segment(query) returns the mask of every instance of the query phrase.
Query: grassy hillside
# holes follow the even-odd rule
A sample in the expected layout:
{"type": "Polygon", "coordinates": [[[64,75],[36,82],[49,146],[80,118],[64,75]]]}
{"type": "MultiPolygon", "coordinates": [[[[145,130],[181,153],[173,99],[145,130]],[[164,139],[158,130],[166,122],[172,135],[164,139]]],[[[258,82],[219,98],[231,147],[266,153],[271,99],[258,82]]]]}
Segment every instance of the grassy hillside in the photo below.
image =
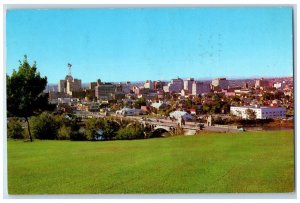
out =
{"type": "Polygon", "coordinates": [[[273,132],[256,132],[213,134],[186,137],[182,136],[166,138],[126,141],[88,142],[60,141],[36,141],[32,143],[20,141],[8,141],[8,184],[9,194],[86,194],[139,193],[185,193],[264,192],[290,192],[294,190],[294,154],[293,131],[273,132]]]}

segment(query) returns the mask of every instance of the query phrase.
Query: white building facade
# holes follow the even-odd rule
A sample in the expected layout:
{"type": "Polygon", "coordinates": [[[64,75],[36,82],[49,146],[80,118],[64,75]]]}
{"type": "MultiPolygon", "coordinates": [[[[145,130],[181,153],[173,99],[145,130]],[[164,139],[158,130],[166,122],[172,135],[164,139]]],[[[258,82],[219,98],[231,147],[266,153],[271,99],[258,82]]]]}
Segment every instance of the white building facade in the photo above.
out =
{"type": "Polygon", "coordinates": [[[136,116],[141,114],[141,110],[139,109],[133,109],[124,107],[123,109],[115,111],[117,112],[115,113],[119,115],[130,116],[136,116]]]}
{"type": "Polygon", "coordinates": [[[255,112],[257,120],[258,119],[277,118],[285,118],[286,116],[286,108],[282,107],[271,107],[261,106],[255,105],[257,106],[231,106],[230,109],[231,114],[242,117],[243,119],[247,119],[248,117],[247,113],[247,109],[253,110],[255,112]]]}
{"type": "Polygon", "coordinates": [[[151,80],[147,80],[144,84],[144,88],[153,89],[154,87],[154,85],[152,81],[151,80]]]}
{"type": "Polygon", "coordinates": [[[194,80],[194,78],[189,78],[185,80],[184,81],[184,90],[187,90],[190,95],[192,92],[192,87],[194,80]]]}

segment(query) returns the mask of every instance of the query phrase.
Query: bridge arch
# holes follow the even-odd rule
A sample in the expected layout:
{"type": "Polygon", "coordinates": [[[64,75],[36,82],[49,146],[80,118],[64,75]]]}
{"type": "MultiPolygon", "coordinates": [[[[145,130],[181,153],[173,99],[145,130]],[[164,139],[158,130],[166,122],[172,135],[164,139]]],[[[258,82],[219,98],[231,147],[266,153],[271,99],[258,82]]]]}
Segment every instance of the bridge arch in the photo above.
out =
{"type": "Polygon", "coordinates": [[[159,127],[152,128],[154,129],[151,131],[151,133],[150,137],[165,137],[170,135],[170,129],[166,127],[159,126],[159,127]]]}
{"type": "Polygon", "coordinates": [[[168,132],[170,131],[170,127],[164,126],[155,126],[153,130],[163,129],[164,130],[168,132]]]}

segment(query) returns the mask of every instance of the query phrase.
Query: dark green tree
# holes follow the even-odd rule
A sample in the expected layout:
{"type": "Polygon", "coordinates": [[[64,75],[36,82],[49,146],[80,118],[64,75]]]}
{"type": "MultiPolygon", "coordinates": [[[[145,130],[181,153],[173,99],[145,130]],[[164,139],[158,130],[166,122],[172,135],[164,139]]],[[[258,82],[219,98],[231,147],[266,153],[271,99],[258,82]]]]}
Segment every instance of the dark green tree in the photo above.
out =
{"type": "Polygon", "coordinates": [[[264,100],[273,100],[274,98],[274,94],[267,92],[262,95],[262,96],[264,100]]]}
{"type": "Polygon", "coordinates": [[[92,119],[88,119],[85,123],[85,135],[88,140],[95,140],[95,135],[96,131],[100,129],[100,120],[95,118],[90,118],[92,119]]]}
{"type": "Polygon", "coordinates": [[[184,102],[186,103],[184,103],[185,107],[189,109],[192,108],[193,105],[192,100],[188,98],[188,100],[187,98],[184,102]]]}
{"type": "Polygon", "coordinates": [[[16,118],[11,118],[13,119],[9,119],[7,125],[7,137],[15,139],[20,139],[24,138],[24,130],[23,130],[21,122],[16,118]]]}
{"type": "Polygon", "coordinates": [[[140,109],[142,107],[140,106],[145,106],[146,104],[145,98],[140,98],[135,101],[134,106],[136,109],[140,109]]]}
{"type": "Polygon", "coordinates": [[[284,93],[281,91],[276,91],[274,94],[274,98],[276,99],[280,99],[279,100],[284,97],[284,93]]]}
{"type": "Polygon", "coordinates": [[[44,112],[38,116],[35,117],[31,117],[30,122],[33,136],[38,139],[46,140],[50,140],[57,139],[58,131],[60,127],[61,123],[57,122],[54,115],[51,114],[46,112],[44,112]]]}
{"type": "Polygon", "coordinates": [[[251,120],[255,120],[256,118],[256,112],[255,111],[251,109],[247,109],[246,112],[247,118],[251,120]]]}
{"type": "Polygon", "coordinates": [[[48,108],[48,101],[47,97],[42,93],[45,88],[47,83],[47,77],[41,77],[39,72],[37,70],[36,61],[31,67],[27,60],[27,56],[25,54],[23,62],[19,61],[20,65],[18,71],[14,70],[11,76],[7,76],[7,107],[8,115],[12,115],[18,117],[22,117],[26,119],[29,135],[32,143],[32,138],[28,118],[31,116],[41,113],[43,110],[48,108]]]}
{"type": "Polygon", "coordinates": [[[120,128],[117,132],[116,139],[123,140],[142,139],[144,138],[144,134],[141,128],[137,126],[128,126],[130,127],[120,128]]]}

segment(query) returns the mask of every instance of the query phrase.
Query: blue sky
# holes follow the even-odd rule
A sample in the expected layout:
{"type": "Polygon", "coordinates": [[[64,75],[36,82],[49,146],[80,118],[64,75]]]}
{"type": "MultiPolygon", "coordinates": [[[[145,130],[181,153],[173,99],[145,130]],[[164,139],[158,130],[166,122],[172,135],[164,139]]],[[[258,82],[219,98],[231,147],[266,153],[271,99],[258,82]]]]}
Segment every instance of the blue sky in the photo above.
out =
{"type": "Polygon", "coordinates": [[[18,61],[23,59],[24,54],[27,54],[30,64],[36,61],[41,75],[46,75],[49,83],[57,83],[59,79],[63,79],[68,72],[67,64],[72,63],[72,75],[85,83],[93,81],[99,78],[103,81],[140,81],[149,79],[154,80],[167,80],[177,77],[211,78],[222,77],[234,78],[292,76],[293,72],[293,55],[292,8],[134,8],[129,9],[82,9],[30,10],[8,10],[6,18],[6,34],[7,62],[6,69],[8,74],[18,67],[18,61]]]}

